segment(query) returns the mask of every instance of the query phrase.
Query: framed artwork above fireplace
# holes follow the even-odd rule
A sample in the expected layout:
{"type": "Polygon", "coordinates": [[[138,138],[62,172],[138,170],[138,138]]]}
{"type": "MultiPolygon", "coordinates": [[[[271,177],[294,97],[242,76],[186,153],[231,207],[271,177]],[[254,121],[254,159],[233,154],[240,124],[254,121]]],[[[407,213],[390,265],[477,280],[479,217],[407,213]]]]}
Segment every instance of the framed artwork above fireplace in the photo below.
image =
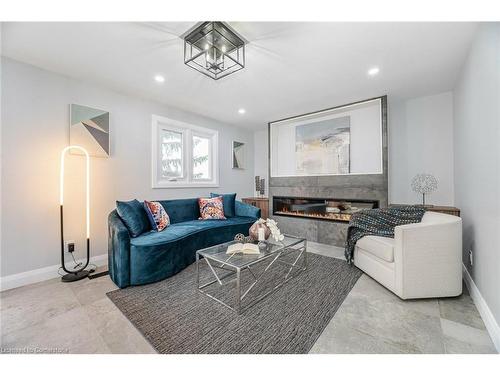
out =
{"type": "Polygon", "coordinates": [[[323,176],[342,175],[383,174],[383,131],[382,116],[384,101],[380,98],[375,98],[293,117],[269,123],[270,171],[272,177],[323,176]]]}

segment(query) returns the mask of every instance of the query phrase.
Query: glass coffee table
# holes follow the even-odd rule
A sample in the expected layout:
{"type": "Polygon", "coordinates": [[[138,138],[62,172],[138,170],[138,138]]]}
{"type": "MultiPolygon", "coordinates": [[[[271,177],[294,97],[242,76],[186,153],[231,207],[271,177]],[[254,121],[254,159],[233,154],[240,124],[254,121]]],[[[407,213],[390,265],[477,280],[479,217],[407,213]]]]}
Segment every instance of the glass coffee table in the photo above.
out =
{"type": "Polygon", "coordinates": [[[253,288],[260,282],[265,275],[272,271],[277,272],[274,268],[278,265],[284,265],[284,272],[279,272],[272,289],[254,298],[245,305],[245,309],[251,307],[295,277],[301,272],[307,269],[307,243],[306,239],[285,234],[284,240],[278,243],[270,238],[267,242],[267,247],[258,254],[226,254],[228,246],[238,241],[232,241],[196,251],[197,279],[197,288],[202,293],[239,314],[242,312],[242,302],[253,288]],[[226,303],[206,290],[215,283],[220,287],[235,283],[234,304],[226,303]],[[200,265],[204,262],[208,267],[212,279],[200,286],[200,265]],[[248,272],[252,280],[247,288],[242,291],[242,272],[248,272]],[[299,271],[292,274],[293,269],[299,271]],[[257,272],[256,268],[260,268],[257,272]]]}

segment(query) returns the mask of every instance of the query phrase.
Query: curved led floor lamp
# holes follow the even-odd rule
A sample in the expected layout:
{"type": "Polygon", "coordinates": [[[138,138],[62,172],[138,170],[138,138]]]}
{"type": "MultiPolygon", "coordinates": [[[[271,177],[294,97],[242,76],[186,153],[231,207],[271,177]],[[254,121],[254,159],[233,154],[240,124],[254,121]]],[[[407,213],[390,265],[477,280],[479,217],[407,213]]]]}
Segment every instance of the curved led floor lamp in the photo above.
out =
{"type": "Polygon", "coordinates": [[[62,281],[67,282],[76,281],[88,277],[89,271],[85,270],[89,263],[90,257],[90,241],[89,237],[90,231],[90,196],[89,192],[90,160],[88,152],[81,146],[72,145],[64,148],[61,153],[60,164],[60,218],[61,240],[61,264],[63,269],[67,274],[62,277],[62,281]],[[86,241],[87,251],[86,262],[84,266],[77,270],[70,271],[65,268],[64,249],[63,213],[64,191],[64,166],[65,154],[71,149],[79,150],[84,153],[86,158],[86,241]]]}

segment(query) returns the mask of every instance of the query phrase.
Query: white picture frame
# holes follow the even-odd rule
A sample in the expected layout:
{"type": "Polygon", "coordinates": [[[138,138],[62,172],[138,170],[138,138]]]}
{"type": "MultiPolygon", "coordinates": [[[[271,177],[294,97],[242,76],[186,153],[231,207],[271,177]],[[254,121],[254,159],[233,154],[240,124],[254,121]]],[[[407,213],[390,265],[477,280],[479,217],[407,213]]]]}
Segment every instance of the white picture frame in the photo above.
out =
{"type": "Polygon", "coordinates": [[[375,175],[384,173],[384,139],[386,132],[384,128],[383,112],[386,105],[383,101],[383,97],[379,97],[292,117],[268,123],[269,139],[269,165],[270,177],[295,177],[357,175],[375,175]],[[297,150],[296,127],[336,119],[349,116],[349,149],[347,167],[339,172],[309,170],[305,169],[298,171],[297,167],[303,159],[298,159],[297,150]]]}
{"type": "Polygon", "coordinates": [[[244,142],[233,140],[232,143],[231,154],[231,158],[232,168],[235,169],[245,169],[246,165],[246,146],[245,142],[244,142]]]}

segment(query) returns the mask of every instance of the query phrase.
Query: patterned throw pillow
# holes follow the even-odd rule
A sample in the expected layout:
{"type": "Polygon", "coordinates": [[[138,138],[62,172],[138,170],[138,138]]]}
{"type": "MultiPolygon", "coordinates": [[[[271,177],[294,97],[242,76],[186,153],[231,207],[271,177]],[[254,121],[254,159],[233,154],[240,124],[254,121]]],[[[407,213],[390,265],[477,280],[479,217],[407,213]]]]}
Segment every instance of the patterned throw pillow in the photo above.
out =
{"type": "Polygon", "coordinates": [[[210,193],[210,197],[213,198],[213,197],[222,196],[223,200],[223,204],[224,212],[225,217],[228,218],[236,216],[235,213],[235,203],[236,193],[226,194],[210,193]]]}
{"type": "Polygon", "coordinates": [[[144,207],[148,215],[152,227],[158,231],[163,231],[169,224],[170,226],[170,221],[169,217],[167,213],[163,207],[159,202],[151,202],[144,200],[144,207]]]}
{"type": "Polygon", "coordinates": [[[200,211],[200,220],[227,219],[224,215],[223,206],[223,200],[222,196],[211,198],[199,198],[198,200],[200,211]]]}

